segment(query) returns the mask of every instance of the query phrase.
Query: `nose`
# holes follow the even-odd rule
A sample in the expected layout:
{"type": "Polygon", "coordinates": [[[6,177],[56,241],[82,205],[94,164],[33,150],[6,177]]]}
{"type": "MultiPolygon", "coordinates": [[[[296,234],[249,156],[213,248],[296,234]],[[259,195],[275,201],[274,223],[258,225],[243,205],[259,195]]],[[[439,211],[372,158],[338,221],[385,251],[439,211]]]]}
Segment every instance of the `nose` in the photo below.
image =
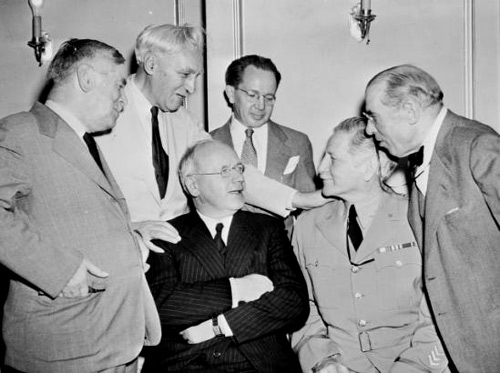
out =
{"type": "Polygon", "coordinates": [[[260,110],[264,110],[265,108],[265,99],[263,95],[260,95],[259,97],[255,99],[255,103],[254,106],[260,110]]]}
{"type": "Polygon", "coordinates": [[[320,174],[328,171],[328,169],[330,165],[330,160],[328,155],[325,155],[322,159],[318,167],[318,174],[320,174]]]}
{"type": "Polygon", "coordinates": [[[375,134],[376,130],[372,120],[368,120],[367,122],[366,131],[367,135],[371,136],[375,134]]]}
{"type": "Polygon", "coordinates": [[[196,86],[196,76],[193,75],[188,77],[185,82],[185,87],[186,91],[190,94],[192,94],[195,92],[196,86]]]}

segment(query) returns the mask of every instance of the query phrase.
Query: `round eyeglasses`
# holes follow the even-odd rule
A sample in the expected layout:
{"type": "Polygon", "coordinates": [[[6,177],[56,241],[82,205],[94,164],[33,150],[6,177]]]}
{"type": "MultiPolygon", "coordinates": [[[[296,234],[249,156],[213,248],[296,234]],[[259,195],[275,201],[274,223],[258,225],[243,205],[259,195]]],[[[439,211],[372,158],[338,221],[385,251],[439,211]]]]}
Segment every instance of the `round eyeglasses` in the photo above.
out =
{"type": "Polygon", "coordinates": [[[263,95],[256,91],[251,90],[247,90],[237,87],[239,88],[235,88],[245,93],[248,100],[254,104],[259,103],[262,96],[264,99],[264,103],[267,105],[274,105],[276,99],[276,95],[270,94],[263,95]]]}
{"type": "Polygon", "coordinates": [[[188,176],[209,175],[219,175],[224,178],[229,178],[234,170],[237,174],[243,174],[245,170],[245,165],[242,163],[238,163],[232,167],[228,166],[223,166],[219,172],[201,173],[193,173],[188,176]]]}

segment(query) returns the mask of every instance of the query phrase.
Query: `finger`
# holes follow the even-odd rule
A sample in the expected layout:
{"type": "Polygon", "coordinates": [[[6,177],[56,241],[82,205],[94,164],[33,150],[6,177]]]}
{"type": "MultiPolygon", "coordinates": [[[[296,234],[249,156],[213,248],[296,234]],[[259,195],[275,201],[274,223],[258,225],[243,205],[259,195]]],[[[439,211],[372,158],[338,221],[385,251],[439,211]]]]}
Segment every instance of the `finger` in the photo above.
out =
{"type": "Polygon", "coordinates": [[[156,253],[164,253],[164,250],[158,246],[154,244],[150,241],[146,241],[148,242],[145,242],[146,247],[151,251],[152,251],[156,253]]]}
{"type": "Polygon", "coordinates": [[[89,262],[87,262],[87,269],[88,273],[100,278],[104,278],[109,276],[109,274],[93,264],[89,262]]]}

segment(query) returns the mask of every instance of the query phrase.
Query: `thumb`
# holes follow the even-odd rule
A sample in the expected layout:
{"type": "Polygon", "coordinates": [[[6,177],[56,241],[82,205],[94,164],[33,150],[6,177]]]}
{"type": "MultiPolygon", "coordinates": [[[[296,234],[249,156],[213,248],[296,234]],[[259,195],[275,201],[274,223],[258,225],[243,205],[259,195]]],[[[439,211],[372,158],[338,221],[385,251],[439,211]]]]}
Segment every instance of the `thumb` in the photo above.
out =
{"type": "Polygon", "coordinates": [[[90,262],[88,262],[86,263],[87,267],[87,272],[94,276],[101,278],[104,278],[109,276],[109,274],[101,269],[90,262]]]}

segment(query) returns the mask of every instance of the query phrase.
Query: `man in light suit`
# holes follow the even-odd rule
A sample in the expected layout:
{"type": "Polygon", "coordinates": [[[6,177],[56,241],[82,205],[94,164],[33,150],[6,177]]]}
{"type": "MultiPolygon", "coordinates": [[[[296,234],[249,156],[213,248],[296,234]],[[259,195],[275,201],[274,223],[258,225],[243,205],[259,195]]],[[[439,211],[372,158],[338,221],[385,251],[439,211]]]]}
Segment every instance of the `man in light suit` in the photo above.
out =
{"type": "MultiPolygon", "coordinates": [[[[278,87],[281,80],[281,74],[271,59],[256,55],[247,55],[231,62],[226,71],[225,78],[226,85],[225,94],[234,113],[225,125],[211,132],[212,137],[233,147],[244,163],[251,163],[267,176],[282,183],[302,192],[310,192],[315,190],[314,178],[316,174],[312,154],[312,147],[307,135],[293,129],[277,124],[270,119],[273,111],[278,87]]],[[[287,230],[291,232],[293,222],[290,215],[286,221],[287,230]]],[[[247,208],[251,211],[266,212],[264,209],[250,207],[247,203],[247,208]]]]}
{"type": "Polygon", "coordinates": [[[399,373],[424,372],[447,373],[447,361],[433,323],[422,288],[422,257],[407,219],[408,200],[389,189],[385,183],[395,165],[384,152],[379,152],[372,138],[365,135],[366,124],[363,118],[356,117],[345,120],[336,127],[328,142],[325,155],[318,169],[323,182],[323,194],[339,198],[323,207],[304,212],[296,222],[292,243],[308,285],[311,311],[306,325],[292,336],[292,344],[299,357],[304,372],[338,373],[357,372],[369,373],[384,372],[399,373]]]}
{"type": "Polygon", "coordinates": [[[62,45],[48,69],[48,78],[53,84],[46,105],[36,103],[31,110],[4,118],[0,123],[0,262],[12,272],[3,321],[3,335],[6,346],[6,372],[84,373],[89,372],[136,372],[137,357],[144,343],[158,344],[161,332],[157,311],[146,281],[140,251],[131,228],[125,200],[111,173],[90,134],[112,128],[127,101],[122,91],[126,77],[124,59],[116,49],[99,41],[72,39],[62,45]]]}
{"type": "Polygon", "coordinates": [[[419,162],[415,162],[414,179],[411,195],[409,218],[419,244],[423,249],[425,284],[434,318],[450,358],[459,372],[498,372],[500,365],[500,276],[499,270],[500,256],[499,244],[500,240],[500,136],[490,127],[457,115],[443,106],[443,93],[434,78],[419,68],[409,65],[401,65],[386,70],[376,75],[369,83],[366,90],[366,115],[369,120],[367,131],[395,156],[402,157],[418,152],[421,156],[419,162]]]}
{"type": "MultiPolygon", "coordinates": [[[[135,53],[138,64],[138,71],[128,78],[125,91],[129,104],[118,120],[118,126],[109,134],[96,138],[115,177],[126,198],[132,221],[139,224],[143,221],[151,222],[151,230],[143,229],[142,247],[157,250],[149,241],[153,238],[167,238],[176,243],[180,238],[174,228],[165,221],[188,211],[187,199],[177,178],[178,163],[187,148],[199,140],[210,138],[201,125],[182,105],[195,90],[197,77],[201,74],[203,66],[203,31],[198,27],[163,24],[146,28],[137,37],[135,53]],[[155,120],[159,132],[160,154],[169,158],[161,167],[155,169],[153,146],[155,120]],[[164,237],[157,237],[160,232],[164,237]]],[[[296,207],[308,207],[325,203],[319,192],[311,194],[298,193],[292,188],[265,177],[255,169],[248,167],[246,175],[249,186],[244,194],[247,200],[285,217],[296,207]]]]}
{"type": "Polygon", "coordinates": [[[178,244],[154,241],[165,250],[164,254],[152,253],[149,259],[151,267],[147,274],[159,310],[163,333],[162,343],[147,354],[144,371],[159,372],[300,372],[297,359],[290,347],[286,334],[301,326],[308,314],[306,286],[286,235],[282,222],[271,216],[243,211],[244,167],[231,147],[216,141],[206,140],[189,149],[180,164],[180,176],[184,187],[191,197],[195,210],[170,221],[183,238],[178,244]]]}

